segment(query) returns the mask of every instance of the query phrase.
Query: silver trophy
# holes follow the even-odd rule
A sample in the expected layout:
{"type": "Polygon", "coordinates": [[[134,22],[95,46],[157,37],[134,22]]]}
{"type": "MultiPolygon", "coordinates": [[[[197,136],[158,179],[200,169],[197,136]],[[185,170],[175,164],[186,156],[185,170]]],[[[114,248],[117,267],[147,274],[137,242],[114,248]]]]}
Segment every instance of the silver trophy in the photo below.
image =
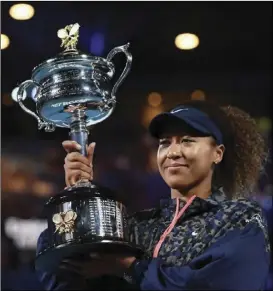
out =
{"type": "MultiPolygon", "coordinates": [[[[76,49],[79,35],[79,24],[75,23],[59,30],[57,34],[62,41],[61,47],[65,49],[56,57],[45,61],[33,69],[31,79],[24,82],[18,87],[17,100],[22,109],[37,119],[39,129],[44,128],[46,132],[54,131],[56,127],[70,128],[70,138],[82,146],[81,154],[87,155],[86,149],[90,127],[108,118],[115,108],[117,90],[131,69],[132,56],[128,50],[129,44],[112,49],[107,56],[106,59],[82,53],[76,49]],[[117,53],[124,53],[127,59],[125,67],[121,75],[113,86],[110,84],[115,72],[115,68],[112,59],[117,53]],[[36,88],[36,94],[34,98],[36,105],[36,114],[23,105],[23,96],[29,88],[36,88]]],[[[48,219],[48,234],[49,246],[38,254],[36,258],[36,269],[47,269],[51,270],[58,267],[61,261],[65,258],[81,257],[83,258],[92,252],[108,252],[137,255],[141,251],[139,247],[129,241],[129,231],[126,218],[126,207],[119,201],[115,200],[115,193],[109,189],[97,185],[88,181],[80,180],[73,186],[50,198],[45,205],[48,219]]]]}

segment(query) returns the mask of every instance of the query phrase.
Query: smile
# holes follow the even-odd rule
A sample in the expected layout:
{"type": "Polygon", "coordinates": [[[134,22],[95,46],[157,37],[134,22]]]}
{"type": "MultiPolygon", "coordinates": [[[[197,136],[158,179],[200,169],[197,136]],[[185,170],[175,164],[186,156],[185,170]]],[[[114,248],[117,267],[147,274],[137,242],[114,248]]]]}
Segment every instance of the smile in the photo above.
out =
{"type": "Polygon", "coordinates": [[[188,167],[188,165],[178,163],[174,163],[165,167],[169,169],[176,168],[188,167]]]}

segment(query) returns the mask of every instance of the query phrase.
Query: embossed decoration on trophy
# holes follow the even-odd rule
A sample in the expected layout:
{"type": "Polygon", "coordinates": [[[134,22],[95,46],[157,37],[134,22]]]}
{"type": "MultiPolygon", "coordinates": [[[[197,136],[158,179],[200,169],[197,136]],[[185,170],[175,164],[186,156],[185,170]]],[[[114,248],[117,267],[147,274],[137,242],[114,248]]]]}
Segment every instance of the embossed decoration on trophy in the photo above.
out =
{"type": "MultiPolygon", "coordinates": [[[[56,127],[70,128],[70,138],[82,145],[80,153],[87,155],[86,149],[90,127],[108,118],[114,110],[116,103],[116,91],[128,74],[131,68],[132,56],[128,50],[129,44],[117,47],[111,50],[105,59],[83,53],[76,49],[79,36],[80,25],[76,23],[59,30],[57,34],[62,41],[61,46],[65,50],[53,58],[45,61],[33,69],[31,79],[24,82],[20,85],[17,94],[17,101],[23,110],[37,119],[39,129],[43,128],[48,132],[54,131],[56,127]],[[111,87],[111,80],[115,72],[115,68],[112,59],[117,53],[124,53],[127,59],[125,67],[115,84],[111,87]],[[34,99],[36,103],[36,114],[27,108],[23,103],[23,95],[29,87],[37,89],[34,99]]],[[[115,193],[109,189],[81,179],[73,186],[50,198],[45,206],[47,211],[49,247],[37,254],[35,265],[37,269],[50,270],[57,269],[60,263],[64,258],[79,257],[83,258],[91,252],[119,252],[130,255],[137,255],[141,253],[141,248],[135,244],[134,238],[129,238],[129,232],[126,217],[126,207],[119,201],[115,201],[115,193]]]]}

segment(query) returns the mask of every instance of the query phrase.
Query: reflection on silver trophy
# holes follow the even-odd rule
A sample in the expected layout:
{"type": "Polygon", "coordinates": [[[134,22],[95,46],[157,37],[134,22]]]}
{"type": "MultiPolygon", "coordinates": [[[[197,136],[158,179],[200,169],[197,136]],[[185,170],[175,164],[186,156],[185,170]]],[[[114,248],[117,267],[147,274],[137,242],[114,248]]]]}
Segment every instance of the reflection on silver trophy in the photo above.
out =
{"type": "MultiPolygon", "coordinates": [[[[59,55],[42,63],[33,69],[31,79],[24,82],[20,85],[17,94],[17,100],[22,109],[37,119],[39,129],[45,128],[47,132],[54,131],[55,127],[69,128],[71,139],[77,141],[82,147],[81,153],[87,156],[86,149],[90,127],[108,118],[114,110],[116,102],[116,93],[118,88],[128,74],[131,67],[132,57],[128,50],[129,44],[115,48],[107,55],[106,59],[82,53],[76,49],[80,26],[76,23],[59,30],[57,34],[62,41],[61,46],[65,49],[59,55]],[[124,53],[127,59],[124,70],[114,85],[111,85],[111,80],[115,73],[115,69],[112,59],[117,53],[124,53]],[[36,105],[36,114],[30,110],[22,103],[24,94],[31,88],[36,88],[36,94],[34,98],[36,105]]],[[[82,256],[93,251],[131,253],[135,255],[141,249],[129,242],[129,233],[126,218],[126,209],[122,202],[115,200],[115,193],[108,189],[94,184],[88,181],[80,180],[72,187],[50,198],[45,205],[48,217],[48,236],[50,247],[37,255],[36,262],[36,268],[57,268],[60,262],[66,257],[82,256]]]]}

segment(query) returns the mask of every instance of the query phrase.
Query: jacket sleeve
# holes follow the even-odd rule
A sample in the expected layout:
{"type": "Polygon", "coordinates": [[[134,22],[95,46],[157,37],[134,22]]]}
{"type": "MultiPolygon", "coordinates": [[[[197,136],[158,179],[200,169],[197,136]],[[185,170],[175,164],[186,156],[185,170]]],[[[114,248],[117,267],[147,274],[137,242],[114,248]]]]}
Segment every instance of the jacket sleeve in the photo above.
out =
{"type": "MultiPolygon", "coordinates": [[[[55,273],[46,272],[42,270],[41,270],[36,271],[36,272],[38,279],[41,283],[44,288],[44,290],[87,290],[86,282],[83,278],[76,274],[66,270],[64,271],[60,270],[59,272],[55,274],[55,273]]],[[[37,246],[37,250],[36,252],[38,253],[44,249],[48,246],[47,233],[47,228],[46,230],[42,232],[38,239],[37,246]]]]}
{"type": "Polygon", "coordinates": [[[267,243],[263,229],[256,223],[250,223],[242,230],[238,229],[231,231],[224,236],[220,238],[208,249],[201,255],[192,260],[188,265],[178,266],[167,266],[158,258],[145,261],[140,261],[136,260],[130,268],[129,272],[135,282],[139,285],[141,290],[191,290],[195,289],[210,290],[216,289],[221,290],[262,290],[264,287],[269,268],[270,255],[267,249],[267,243]]]}

